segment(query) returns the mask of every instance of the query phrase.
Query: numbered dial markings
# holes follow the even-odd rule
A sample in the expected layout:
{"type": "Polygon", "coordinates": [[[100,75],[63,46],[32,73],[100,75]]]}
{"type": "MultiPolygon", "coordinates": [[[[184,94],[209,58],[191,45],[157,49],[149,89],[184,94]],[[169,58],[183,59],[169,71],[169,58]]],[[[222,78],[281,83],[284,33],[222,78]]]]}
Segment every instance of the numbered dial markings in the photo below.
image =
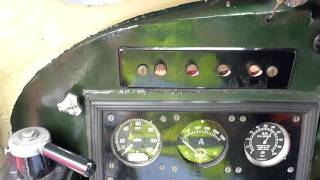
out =
{"type": "Polygon", "coordinates": [[[285,159],[289,152],[290,146],[290,140],[289,135],[285,128],[278,124],[269,122],[267,122],[258,125],[249,132],[245,140],[244,147],[245,153],[248,160],[255,165],[263,167],[269,167],[278,164],[285,159]]]}
{"type": "Polygon", "coordinates": [[[183,158],[192,163],[201,166],[206,166],[204,167],[212,166],[218,163],[223,159],[226,154],[228,147],[228,140],[227,135],[223,128],[217,123],[213,121],[205,120],[197,120],[187,125],[181,132],[178,138],[178,149],[183,158]]]}
{"type": "Polygon", "coordinates": [[[148,164],[155,160],[159,154],[161,149],[161,138],[159,130],[150,122],[146,120],[137,118],[135,119],[131,119],[127,120],[119,125],[115,130],[112,137],[112,148],[115,155],[123,162],[127,165],[132,166],[143,166],[148,164]]]}

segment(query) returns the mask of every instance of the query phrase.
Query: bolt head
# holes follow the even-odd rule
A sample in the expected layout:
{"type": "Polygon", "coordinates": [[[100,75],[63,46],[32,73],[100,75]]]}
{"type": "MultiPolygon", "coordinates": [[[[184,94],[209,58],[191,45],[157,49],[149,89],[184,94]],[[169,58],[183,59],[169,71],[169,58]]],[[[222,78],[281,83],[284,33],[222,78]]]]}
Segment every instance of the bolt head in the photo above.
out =
{"type": "Polygon", "coordinates": [[[37,137],[38,133],[36,130],[32,129],[26,129],[22,132],[21,133],[21,138],[25,141],[29,141],[35,139],[37,137]]]}

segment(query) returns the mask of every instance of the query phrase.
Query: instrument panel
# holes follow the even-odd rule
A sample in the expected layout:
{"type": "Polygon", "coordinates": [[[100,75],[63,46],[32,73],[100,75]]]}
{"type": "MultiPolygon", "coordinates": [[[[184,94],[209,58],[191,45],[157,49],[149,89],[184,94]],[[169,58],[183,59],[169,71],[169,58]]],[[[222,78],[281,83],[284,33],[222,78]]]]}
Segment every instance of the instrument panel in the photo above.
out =
{"type": "Polygon", "coordinates": [[[213,179],[304,179],[308,174],[305,162],[307,160],[305,152],[311,151],[311,146],[300,146],[315,136],[312,129],[316,121],[312,117],[312,108],[302,110],[299,104],[288,108],[285,104],[251,103],[248,107],[247,103],[237,104],[228,104],[218,108],[219,103],[210,103],[200,104],[177,102],[170,103],[166,102],[158,102],[151,105],[145,102],[132,102],[128,103],[120,102],[103,102],[101,106],[96,105],[91,108],[90,122],[92,129],[90,133],[91,140],[91,153],[96,162],[102,164],[94,179],[213,179]]]}

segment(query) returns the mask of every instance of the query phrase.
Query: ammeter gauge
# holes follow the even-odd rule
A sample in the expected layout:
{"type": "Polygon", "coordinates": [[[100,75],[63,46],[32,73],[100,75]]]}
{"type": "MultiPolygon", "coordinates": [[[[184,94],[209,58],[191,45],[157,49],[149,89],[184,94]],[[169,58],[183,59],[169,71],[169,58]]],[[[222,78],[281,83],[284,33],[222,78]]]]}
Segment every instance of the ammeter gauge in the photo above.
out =
{"type": "Polygon", "coordinates": [[[248,160],[255,165],[263,167],[269,167],[278,164],[285,159],[288,154],[290,147],[290,140],[289,135],[286,129],[282,126],[278,124],[270,122],[267,122],[260,124],[255,127],[251,130],[249,132],[245,140],[244,147],[245,153],[248,160]]]}
{"type": "Polygon", "coordinates": [[[142,119],[137,118],[135,119],[129,119],[117,126],[112,136],[112,149],[115,155],[124,163],[129,166],[142,166],[146,165],[150,163],[156,159],[160,153],[161,149],[161,139],[160,132],[152,122],[142,119]]]}
{"type": "Polygon", "coordinates": [[[192,163],[197,165],[206,167],[215,165],[221,161],[225,156],[227,152],[228,146],[228,140],[227,135],[223,128],[217,123],[213,121],[205,120],[196,120],[187,125],[181,132],[178,138],[178,149],[183,158],[188,161],[192,163]]]}

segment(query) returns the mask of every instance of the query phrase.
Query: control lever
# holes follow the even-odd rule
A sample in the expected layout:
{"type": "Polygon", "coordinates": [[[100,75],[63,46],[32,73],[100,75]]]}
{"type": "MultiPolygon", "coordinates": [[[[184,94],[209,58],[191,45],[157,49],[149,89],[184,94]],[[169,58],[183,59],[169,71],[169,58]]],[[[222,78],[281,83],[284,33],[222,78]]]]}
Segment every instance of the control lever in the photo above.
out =
{"type": "Polygon", "coordinates": [[[94,162],[83,157],[75,154],[60,147],[50,142],[49,142],[43,146],[41,153],[43,156],[48,158],[65,166],[82,175],[86,177],[88,177],[94,173],[96,168],[95,166],[96,166],[94,162]]]}
{"type": "Polygon", "coordinates": [[[53,161],[57,162],[64,166],[71,169],[85,177],[89,177],[95,172],[96,168],[95,162],[66,150],[52,143],[50,133],[45,128],[39,127],[29,127],[20,130],[14,133],[9,139],[6,154],[10,153],[13,157],[15,162],[15,167],[16,167],[18,176],[23,179],[26,178],[38,179],[50,174],[53,168],[53,161]]]}

